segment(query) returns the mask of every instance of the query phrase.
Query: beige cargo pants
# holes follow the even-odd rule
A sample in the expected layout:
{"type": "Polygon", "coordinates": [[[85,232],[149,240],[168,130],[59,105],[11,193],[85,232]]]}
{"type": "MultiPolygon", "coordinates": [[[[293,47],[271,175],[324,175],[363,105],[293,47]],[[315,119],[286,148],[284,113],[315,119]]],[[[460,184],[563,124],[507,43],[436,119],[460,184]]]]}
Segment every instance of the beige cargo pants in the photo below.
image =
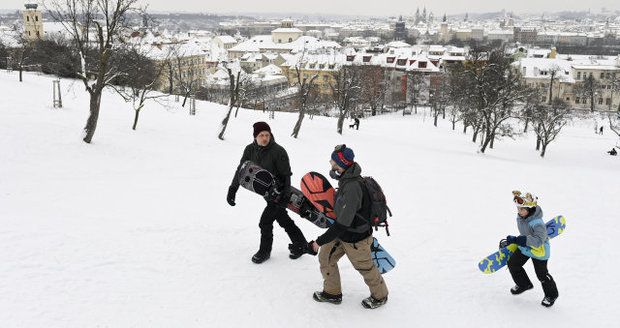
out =
{"type": "Polygon", "coordinates": [[[363,277],[366,284],[369,288],[372,296],[379,300],[385,298],[388,294],[388,290],[383,278],[374,264],[371,257],[371,245],[374,237],[371,236],[361,241],[354,243],[348,243],[336,240],[321,246],[319,252],[319,258],[320,268],[324,281],[323,291],[333,295],[337,295],[342,293],[340,276],[337,262],[342,256],[346,254],[353,266],[363,277]]]}

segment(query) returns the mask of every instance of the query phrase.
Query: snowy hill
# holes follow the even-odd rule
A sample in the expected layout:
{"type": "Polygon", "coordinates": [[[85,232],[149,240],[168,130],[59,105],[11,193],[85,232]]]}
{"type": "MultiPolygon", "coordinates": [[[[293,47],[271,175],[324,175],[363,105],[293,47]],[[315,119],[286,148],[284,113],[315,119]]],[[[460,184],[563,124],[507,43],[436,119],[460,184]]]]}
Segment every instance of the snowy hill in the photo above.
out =
{"type": "MultiPolygon", "coordinates": [[[[133,110],[113,93],[106,93],[93,145],[83,143],[80,136],[87,117],[87,96],[79,82],[62,80],[64,109],[51,109],[52,77],[25,74],[24,83],[17,83],[16,73],[0,74],[0,264],[0,327],[489,327],[612,327],[620,306],[615,297],[620,290],[615,246],[619,237],[618,210],[620,159],[604,154],[617,141],[613,136],[593,134],[593,122],[580,122],[566,128],[542,160],[533,149],[535,142],[533,135],[498,142],[487,154],[476,154],[476,146],[460,131],[451,131],[447,121],[434,128],[428,116],[394,114],[362,120],[359,132],[345,128],[344,136],[337,135],[334,118],[305,119],[299,140],[289,137],[297,115],[277,112],[273,121],[260,111],[242,110],[230,124],[224,142],[216,138],[225,107],[198,101],[198,115],[190,116],[174,102],[169,109],[153,103],[143,110],[137,131],[132,131],[133,110]],[[245,145],[252,141],[252,122],[267,120],[277,140],[290,154],[295,186],[308,170],[327,173],[329,156],[335,144],[344,143],[354,149],[364,174],[373,176],[382,184],[392,209],[391,238],[381,231],[375,234],[399,263],[385,278],[391,295],[387,306],[374,311],[364,310],[359,303],[369,292],[346,258],[340,261],[344,298],[342,305],[318,304],[310,296],[322,286],[317,258],[306,255],[295,261],[288,259],[288,238],[276,224],[272,258],[261,266],[249,262],[259,243],[258,219],[265,203],[260,197],[240,188],[235,208],[227,206],[224,196],[245,145]],[[517,233],[511,192],[515,188],[537,193],[547,219],[562,213],[567,218],[567,232],[553,240],[549,267],[561,294],[554,308],[546,309],[539,304],[543,296],[530,262],[525,267],[536,287],[520,296],[509,295],[513,283],[506,269],[488,276],[478,271],[477,261],[494,251],[500,238],[517,233]]],[[[308,239],[315,239],[323,231],[293,215],[308,239]]]]}

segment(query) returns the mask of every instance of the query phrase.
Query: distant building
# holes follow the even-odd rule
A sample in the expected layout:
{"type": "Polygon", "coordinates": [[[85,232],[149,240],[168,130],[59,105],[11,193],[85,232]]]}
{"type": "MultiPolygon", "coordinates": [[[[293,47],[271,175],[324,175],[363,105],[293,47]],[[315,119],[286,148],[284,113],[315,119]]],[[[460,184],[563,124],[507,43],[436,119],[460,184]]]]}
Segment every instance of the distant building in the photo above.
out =
{"type": "Polygon", "coordinates": [[[407,35],[407,30],[404,22],[402,17],[401,15],[399,19],[400,20],[395,23],[394,36],[394,40],[400,41],[404,41],[406,39],[407,35]]]}
{"type": "Polygon", "coordinates": [[[26,40],[31,41],[39,40],[44,38],[43,21],[41,12],[38,8],[38,4],[26,2],[25,5],[25,9],[22,13],[23,15],[24,37],[26,40]]]}

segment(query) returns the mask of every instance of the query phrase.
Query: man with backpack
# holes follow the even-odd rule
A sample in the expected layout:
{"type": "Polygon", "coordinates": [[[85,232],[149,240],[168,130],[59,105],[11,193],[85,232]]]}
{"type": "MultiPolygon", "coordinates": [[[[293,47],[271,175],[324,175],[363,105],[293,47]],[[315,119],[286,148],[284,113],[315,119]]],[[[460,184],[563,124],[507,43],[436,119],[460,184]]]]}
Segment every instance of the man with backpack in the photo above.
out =
{"type": "Polygon", "coordinates": [[[344,145],[338,145],[331,155],[330,163],[332,167],[329,175],[338,181],[338,188],[335,198],[334,210],[336,214],[336,220],[325,233],[309,243],[313,251],[319,253],[320,268],[324,282],[322,291],[318,291],[313,294],[314,301],[338,304],[342,303],[342,296],[340,276],[337,263],[342,256],[346,254],[353,266],[363,277],[370,290],[371,296],[362,300],[362,305],[366,308],[372,309],[382,306],[387,302],[388,290],[383,278],[373,262],[371,255],[371,246],[373,242],[372,231],[372,226],[370,222],[371,210],[371,200],[370,195],[363,183],[360,165],[354,161],[354,151],[344,145]]]}

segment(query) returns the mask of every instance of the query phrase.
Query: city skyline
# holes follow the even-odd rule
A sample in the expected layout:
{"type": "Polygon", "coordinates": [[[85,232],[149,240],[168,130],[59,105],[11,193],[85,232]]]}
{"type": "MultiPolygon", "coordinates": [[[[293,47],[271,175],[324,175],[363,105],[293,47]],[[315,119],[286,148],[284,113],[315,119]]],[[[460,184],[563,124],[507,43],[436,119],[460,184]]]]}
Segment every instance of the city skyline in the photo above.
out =
{"type": "MultiPolygon", "coordinates": [[[[377,2],[369,2],[361,5],[356,1],[346,0],[337,2],[326,0],[318,0],[303,2],[297,2],[277,0],[266,0],[259,2],[252,2],[245,0],[230,0],[223,2],[212,2],[206,3],[201,0],[176,0],[173,7],[168,0],[139,0],[143,4],[148,4],[150,11],[161,12],[193,12],[223,14],[241,14],[245,13],[268,14],[310,14],[380,16],[413,15],[418,7],[421,11],[425,6],[428,12],[433,12],[436,16],[445,14],[452,15],[470,13],[479,13],[496,12],[504,9],[509,12],[524,13],[556,12],[563,11],[591,11],[595,13],[601,12],[602,8],[612,11],[620,10],[620,4],[614,0],[591,0],[585,6],[583,1],[577,0],[570,0],[542,2],[535,0],[524,0],[518,2],[475,0],[457,2],[448,0],[437,0],[427,3],[422,1],[414,2],[403,0],[396,0],[377,2]]],[[[0,5],[0,9],[22,9],[25,0],[3,0],[0,5]]],[[[36,0],[32,2],[42,2],[36,0]]]]}

